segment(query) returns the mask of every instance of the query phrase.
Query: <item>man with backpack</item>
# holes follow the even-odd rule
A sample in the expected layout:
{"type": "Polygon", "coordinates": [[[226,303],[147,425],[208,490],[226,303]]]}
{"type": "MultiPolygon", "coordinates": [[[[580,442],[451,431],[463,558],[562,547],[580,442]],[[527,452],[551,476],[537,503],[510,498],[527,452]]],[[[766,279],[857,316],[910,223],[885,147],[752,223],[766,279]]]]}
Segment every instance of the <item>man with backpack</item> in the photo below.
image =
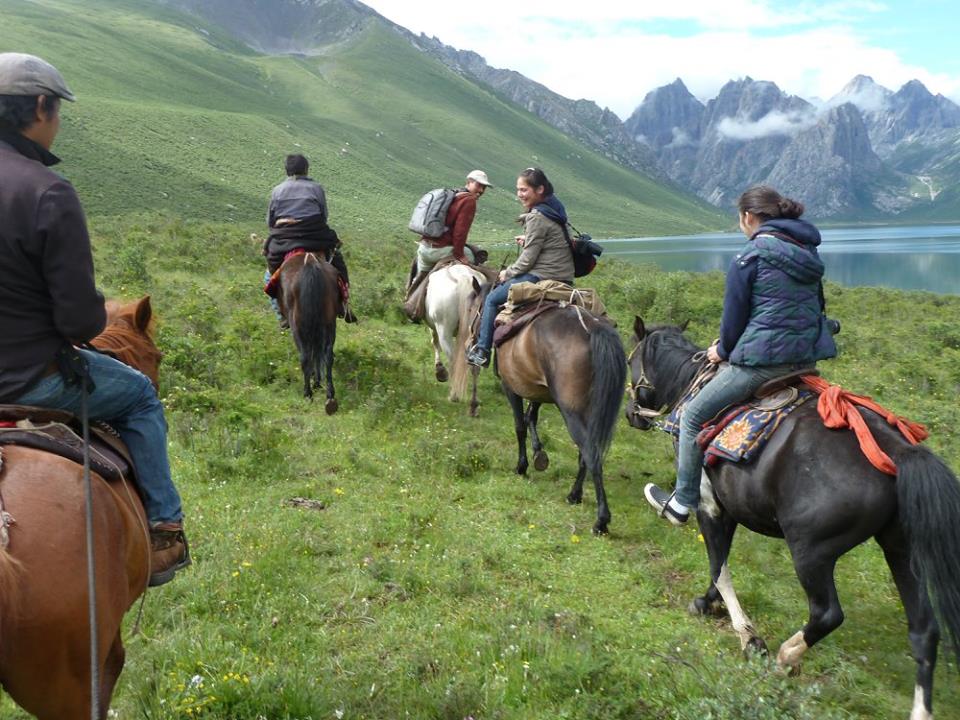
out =
{"type": "Polygon", "coordinates": [[[474,251],[465,243],[476,212],[477,200],[491,184],[483,170],[474,170],[467,175],[465,187],[454,191],[439,189],[425,195],[415,210],[409,227],[421,233],[416,260],[412,267],[408,281],[404,309],[409,318],[415,322],[419,321],[421,314],[423,284],[427,276],[437,263],[451,255],[458,262],[475,263],[476,259],[474,251]],[[439,234],[433,236],[434,228],[438,228],[439,234]],[[445,206],[445,215],[441,214],[445,206]]]}

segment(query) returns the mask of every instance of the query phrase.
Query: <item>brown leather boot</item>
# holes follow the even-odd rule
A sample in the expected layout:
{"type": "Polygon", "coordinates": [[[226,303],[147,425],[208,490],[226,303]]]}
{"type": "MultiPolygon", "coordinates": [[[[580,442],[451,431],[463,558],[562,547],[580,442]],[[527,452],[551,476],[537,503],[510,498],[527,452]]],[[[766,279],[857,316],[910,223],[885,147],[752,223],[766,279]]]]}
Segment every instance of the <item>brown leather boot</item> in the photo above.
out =
{"type": "Polygon", "coordinates": [[[419,323],[422,318],[422,311],[421,306],[423,302],[423,296],[422,287],[425,280],[430,272],[418,272],[416,276],[412,279],[407,289],[407,294],[404,302],[403,309],[409,320],[414,323],[419,323]]]}
{"type": "Polygon", "coordinates": [[[192,561],[189,552],[189,547],[183,529],[182,523],[158,523],[150,528],[151,548],[151,562],[149,586],[153,587],[158,586],[170,581],[178,571],[190,565],[192,561]]]}

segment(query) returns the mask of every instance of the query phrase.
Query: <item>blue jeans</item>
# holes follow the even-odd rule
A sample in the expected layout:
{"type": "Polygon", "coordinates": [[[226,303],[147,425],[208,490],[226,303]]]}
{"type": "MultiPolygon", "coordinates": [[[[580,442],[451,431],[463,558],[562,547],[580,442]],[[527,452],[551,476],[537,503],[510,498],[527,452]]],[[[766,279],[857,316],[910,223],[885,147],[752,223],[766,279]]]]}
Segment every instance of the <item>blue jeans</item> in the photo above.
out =
{"type": "Polygon", "coordinates": [[[507,280],[490,291],[485,300],[482,313],[479,333],[476,346],[488,352],[492,346],[495,325],[495,321],[499,306],[506,303],[510,286],[520,282],[539,282],[540,278],[528,273],[507,280]]]}
{"type": "MultiPolygon", "coordinates": [[[[88,412],[90,419],[107,421],[117,431],[128,448],[136,469],[138,486],[150,523],[180,521],[182,517],[181,499],[172,481],[167,453],[167,427],[162,406],[151,382],[145,375],[106,355],[86,350],[79,350],[87,361],[95,388],[88,398],[88,412]]],[[[17,399],[16,403],[70,411],[79,416],[81,409],[81,392],[79,384],[66,385],[58,372],[43,378],[17,399]]]]}
{"type": "Polygon", "coordinates": [[[812,366],[805,364],[791,364],[755,367],[726,364],[720,366],[718,372],[684,408],[680,420],[680,431],[677,455],[676,501],[691,509],[697,508],[700,498],[700,483],[704,454],[695,440],[704,424],[728,406],[749,399],[762,384],[770,379],[812,366]]]}
{"type": "MultiPolygon", "coordinates": [[[[278,319],[283,319],[280,310],[278,298],[268,295],[268,299],[278,319]]],[[[267,285],[271,278],[271,274],[268,268],[264,274],[264,279],[262,287],[267,285]]]]}

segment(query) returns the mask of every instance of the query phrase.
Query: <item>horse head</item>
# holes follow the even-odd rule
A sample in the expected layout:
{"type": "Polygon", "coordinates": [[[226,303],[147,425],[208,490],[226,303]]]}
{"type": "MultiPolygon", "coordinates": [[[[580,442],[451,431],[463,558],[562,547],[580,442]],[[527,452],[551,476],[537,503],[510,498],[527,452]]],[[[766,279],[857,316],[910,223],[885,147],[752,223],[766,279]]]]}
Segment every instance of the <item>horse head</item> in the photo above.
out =
{"type": "Polygon", "coordinates": [[[107,325],[102,333],[91,341],[94,346],[146,375],[158,387],[159,365],[163,355],[153,341],[154,325],[150,296],[148,295],[137,301],[125,303],[110,299],[106,304],[107,316],[107,325]]]}
{"type": "Polygon", "coordinates": [[[685,389],[689,384],[698,366],[692,360],[699,350],[683,334],[689,322],[685,322],[680,326],[646,326],[641,317],[635,316],[633,341],[634,347],[627,359],[631,377],[627,390],[628,401],[625,413],[629,424],[636,429],[647,430],[655,426],[654,419],[663,414],[664,410],[680,400],[685,389]]]}

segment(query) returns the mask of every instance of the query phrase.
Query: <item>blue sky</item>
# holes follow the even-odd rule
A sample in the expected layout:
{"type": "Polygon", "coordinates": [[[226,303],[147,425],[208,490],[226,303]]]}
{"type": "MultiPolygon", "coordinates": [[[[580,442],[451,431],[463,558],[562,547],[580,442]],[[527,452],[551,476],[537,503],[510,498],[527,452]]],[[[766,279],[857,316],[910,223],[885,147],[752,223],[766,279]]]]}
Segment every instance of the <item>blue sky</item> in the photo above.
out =
{"type": "Polygon", "coordinates": [[[492,66],[516,70],[569,98],[588,98],[626,118],[650,90],[680,77],[694,94],[704,100],[714,97],[724,82],[746,76],[775,82],[785,91],[807,98],[829,99],[857,74],[865,74],[894,91],[910,79],[920,79],[928,88],[960,102],[960,23],[947,0],[888,1],[878,0],[837,0],[821,2],[766,0],[656,0],[593,0],[527,0],[489,0],[452,12],[449,0],[365,0],[366,4],[411,31],[439,37],[446,44],[480,53],[492,66]]]}

